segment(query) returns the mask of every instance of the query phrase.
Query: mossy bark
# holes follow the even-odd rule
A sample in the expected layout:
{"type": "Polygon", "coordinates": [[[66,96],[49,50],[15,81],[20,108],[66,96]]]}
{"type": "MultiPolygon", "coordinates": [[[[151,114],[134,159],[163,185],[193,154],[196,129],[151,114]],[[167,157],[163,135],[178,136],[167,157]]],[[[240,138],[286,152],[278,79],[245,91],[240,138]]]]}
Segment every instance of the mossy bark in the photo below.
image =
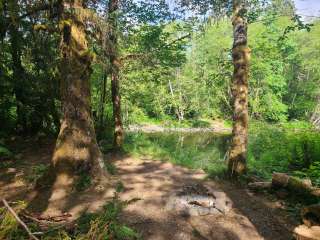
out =
{"type": "Polygon", "coordinates": [[[299,179],[300,178],[293,177],[288,175],[284,173],[273,173],[272,178],[272,184],[273,188],[278,189],[285,188],[296,196],[299,197],[306,197],[305,201],[312,202],[316,202],[320,199],[320,195],[319,188],[313,187],[311,183],[311,182],[299,179]]]}
{"type": "Polygon", "coordinates": [[[97,144],[91,110],[90,78],[92,57],[88,49],[88,44],[85,32],[85,27],[80,15],[76,15],[78,9],[82,10],[83,5],[81,0],[64,0],[61,9],[61,13],[59,26],[61,33],[60,51],[61,53],[61,62],[59,67],[61,82],[61,94],[63,117],[53,156],[52,163],[53,172],[55,181],[53,187],[53,191],[49,202],[54,205],[56,200],[61,200],[67,197],[68,193],[73,187],[76,176],[80,174],[90,174],[94,179],[99,180],[104,176],[104,166],[102,154],[97,144]]]}
{"type": "Polygon", "coordinates": [[[233,16],[232,20],[234,39],[232,53],[234,68],[232,86],[233,108],[233,131],[230,150],[229,153],[228,169],[230,176],[237,176],[246,173],[247,144],[248,142],[248,78],[249,66],[250,50],[247,46],[247,23],[245,17],[243,16],[245,11],[244,5],[244,1],[240,0],[233,0],[233,16]]]}
{"type": "Polygon", "coordinates": [[[110,25],[109,38],[110,45],[109,52],[109,56],[111,67],[111,85],[112,97],[113,109],[114,131],[114,138],[113,145],[115,149],[120,149],[122,146],[124,136],[123,135],[123,127],[121,115],[121,100],[119,82],[120,61],[119,60],[117,46],[118,48],[117,29],[117,16],[119,5],[119,0],[109,0],[109,6],[108,21],[110,25]]]}

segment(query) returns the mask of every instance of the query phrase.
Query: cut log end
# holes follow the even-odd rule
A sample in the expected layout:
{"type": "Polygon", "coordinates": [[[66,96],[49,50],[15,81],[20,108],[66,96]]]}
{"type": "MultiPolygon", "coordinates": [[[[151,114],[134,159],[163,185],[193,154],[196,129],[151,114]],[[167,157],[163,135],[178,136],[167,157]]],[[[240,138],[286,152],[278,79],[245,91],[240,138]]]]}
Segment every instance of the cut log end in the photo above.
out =
{"type": "Polygon", "coordinates": [[[294,236],[296,240],[320,240],[320,226],[314,226],[309,228],[305,225],[300,225],[294,229],[294,236]]]}

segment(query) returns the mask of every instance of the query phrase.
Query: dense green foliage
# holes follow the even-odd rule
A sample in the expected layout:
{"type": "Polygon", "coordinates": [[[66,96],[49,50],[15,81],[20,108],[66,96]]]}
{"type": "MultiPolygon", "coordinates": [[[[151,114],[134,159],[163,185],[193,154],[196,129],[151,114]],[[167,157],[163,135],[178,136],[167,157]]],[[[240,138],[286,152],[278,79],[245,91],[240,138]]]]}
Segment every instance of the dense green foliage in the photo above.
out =
{"type": "MultiPolygon", "coordinates": [[[[216,118],[230,119],[232,114],[230,82],[232,74],[232,67],[230,47],[232,43],[231,25],[228,19],[222,19],[205,25],[202,33],[193,34],[190,42],[184,41],[170,50],[170,54],[166,54],[166,49],[161,49],[162,55],[156,55],[146,61],[131,61],[125,64],[122,73],[122,95],[124,99],[124,117],[128,123],[145,121],[149,118],[175,118],[179,119],[216,118]]],[[[249,106],[251,118],[273,122],[281,122],[294,119],[309,120],[317,108],[319,68],[316,62],[320,55],[317,38],[320,30],[320,22],[314,22],[312,27],[305,25],[298,20],[288,2],[275,1],[274,5],[267,8],[249,25],[249,45],[252,50],[250,77],[249,106]]],[[[170,24],[161,31],[156,29],[156,34],[152,31],[152,36],[159,36],[158,43],[161,38],[169,42],[173,36],[182,36],[191,25],[181,25],[178,21],[170,24]],[[162,38],[166,35],[171,37],[162,38]]],[[[144,26],[135,38],[141,39],[141,34],[145,40],[141,42],[136,41],[135,46],[145,46],[146,39],[150,47],[150,32],[144,34],[145,28],[144,26]]],[[[160,49],[155,45],[148,49],[157,53],[160,49]]]]}
{"type": "MultiPolygon", "coordinates": [[[[317,105],[316,97],[318,93],[318,81],[319,77],[318,66],[314,62],[320,55],[319,51],[315,50],[311,55],[310,49],[317,49],[317,41],[313,41],[320,32],[320,24],[316,21],[310,33],[305,30],[288,34],[287,38],[281,39],[287,25],[293,24],[288,17],[278,17],[271,15],[266,20],[250,24],[249,29],[249,45],[252,50],[249,97],[251,118],[275,122],[297,119],[309,120],[317,105]],[[305,42],[311,43],[306,46],[305,42]]],[[[231,118],[232,110],[230,99],[231,94],[230,83],[232,72],[230,49],[232,41],[231,27],[228,20],[223,20],[216,24],[209,25],[201,36],[194,36],[191,47],[187,51],[187,62],[174,71],[171,81],[174,91],[174,96],[171,96],[168,81],[161,82],[155,81],[141,82],[130,81],[131,89],[139,89],[139,97],[135,98],[136,106],[144,112],[148,117],[160,117],[152,113],[156,108],[157,112],[169,113],[165,110],[170,106],[178,108],[188,118],[206,117],[215,118],[231,118]],[[151,93],[150,88],[158,90],[151,93]],[[158,100],[160,94],[162,102],[158,100]]],[[[177,118],[173,110],[170,115],[177,118]]],[[[141,74],[135,77],[141,78],[141,74]]]]}
{"type": "Polygon", "coordinates": [[[297,122],[295,123],[272,125],[260,122],[252,124],[250,131],[249,148],[249,153],[248,160],[251,171],[265,178],[270,178],[273,171],[274,172],[286,172],[304,178],[306,177],[311,179],[315,184],[319,185],[319,173],[320,139],[319,133],[313,129],[309,124],[297,122]]]}
{"type": "MultiPolygon", "coordinates": [[[[125,124],[136,123],[150,119],[188,119],[213,118],[232,119],[230,80],[232,75],[231,49],[232,39],[231,25],[228,18],[209,19],[206,24],[202,24],[202,32],[192,32],[200,24],[189,21],[184,21],[171,12],[166,4],[160,1],[129,1],[122,4],[118,14],[119,20],[119,57],[121,61],[120,74],[123,119],[125,124]],[[134,20],[128,21],[129,16],[134,20]]],[[[295,15],[290,1],[273,1],[269,7],[255,8],[255,17],[250,18],[249,31],[249,45],[252,50],[250,77],[249,106],[251,118],[271,122],[281,122],[294,119],[316,121],[319,112],[318,101],[320,71],[317,62],[320,56],[318,37],[320,33],[320,21],[313,22],[313,26],[305,26],[295,15]]],[[[59,55],[57,51],[58,43],[58,35],[49,31],[36,31],[35,22],[47,22],[45,14],[37,14],[17,22],[2,36],[0,64],[1,69],[0,82],[0,119],[3,125],[1,132],[34,134],[40,131],[49,132],[57,132],[59,125],[60,104],[59,99],[59,75],[57,69],[59,55]]],[[[103,122],[96,121],[96,125],[107,126],[107,130],[111,129],[112,107],[110,89],[109,65],[104,48],[92,36],[88,35],[92,49],[96,56],[93,66],[92,83],[92,99],[94,116],[97,121],[103,113],[103,122]],[[106,87],[106,98],[102,99],[104,78],[107,78],[106,87]]],[[[14,18],[27,12],[27,4],[16,5],[12,3],[1,11],[5,15],[14,18]]],[[[47,27],[55,25],[49,22],[47,27]]]]}

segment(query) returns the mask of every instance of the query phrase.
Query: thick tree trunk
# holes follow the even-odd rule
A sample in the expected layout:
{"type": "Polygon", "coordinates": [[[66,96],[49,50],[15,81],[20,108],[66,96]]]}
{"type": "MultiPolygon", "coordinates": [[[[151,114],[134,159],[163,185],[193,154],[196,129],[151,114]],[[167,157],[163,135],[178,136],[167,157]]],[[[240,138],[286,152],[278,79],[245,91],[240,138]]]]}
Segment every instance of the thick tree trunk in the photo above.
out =
{"type": "Polygon", "coordinates": [[[100,180],[104,175],[104,165],[102,155],[97,144],[91,112],[90,87],[90,82],[91,66],[92,57],[88,49],[88,45],[85,32],[85,27],[81,18],[81,14],[76,13],[84,9],[82,7],[82,0],[64,0],[63,4],[60,22],[61,38],[60,48],[61,56],[60,70],[61,84],[61,92],[63,116],[59,134],[57,140],[52,162],[53,172],[55,181],[53,187],[53,191],[49,203],[50,210],[58,208],[56,204],[60,201],[59,206],[63,205],[62,200],[66,199],[74,183],[76,176],[80,174],[90,174],[96,180],[100,180]]]}
{"type": "Polygon", "coordinates": [[[234,113],[233,118],[233,132],[229,157],[228,168],[230,176],[235,176],[240,175],[246,172],[246,160],[248,136],[248,76],[249,66],[250,50],[247,46],[247,23],[243,15],[244,11],[243,0],[233,0],[233,16],[232,20],[233,28],[234,40],[232,52],[234,69],[232,88],[233,102],[233,109],[234,113]]]}
{"type": "Polygon", "coordinates": [[[121,99],[119,85],[119,61],[117,47],[117,13],[119,6],[118,0],[109,0],[109,10],[108,21],[110,25],[109,38],[110,44],[109,55],[111,67],[111,84],[112,98],[113,108],[114,130],[114,138],[113,145],[115,149],[119,149],[122,147],[123,139],[123,126],[121,116],[121,99]]]}
{"type": "Polygon", "coordinates": [[[234,39],[232,53],[234,68],[232,86],[233,108],[233,127],[231,145],[229,156],[228,168],[230,176],[237,176],[246,172],[247,145],[248,141],[248,78],[249,66],[250,50],[247,46],[247,23],[245,19],[242,15],[244,11],[244,4],[242,0],[233,0],[233,16],[232,20],[233,28],[233,35],[234,39]]]}

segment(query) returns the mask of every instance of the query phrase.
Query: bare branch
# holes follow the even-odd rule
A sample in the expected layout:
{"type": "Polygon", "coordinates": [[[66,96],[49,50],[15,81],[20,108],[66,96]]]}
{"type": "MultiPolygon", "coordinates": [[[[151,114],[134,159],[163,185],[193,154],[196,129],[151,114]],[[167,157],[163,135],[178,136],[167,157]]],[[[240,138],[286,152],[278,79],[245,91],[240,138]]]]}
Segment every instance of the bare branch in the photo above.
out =
{"type": "Polygon", "coordinates": [[[8,210],[18,222],[26,231],[31,238],[35,240],[39,240],[30,230],[27,226],[18,216],[13,209],[9,206],[8,202],[4,199],[2,199],[2,201],[5,206],[8,210]]]}

